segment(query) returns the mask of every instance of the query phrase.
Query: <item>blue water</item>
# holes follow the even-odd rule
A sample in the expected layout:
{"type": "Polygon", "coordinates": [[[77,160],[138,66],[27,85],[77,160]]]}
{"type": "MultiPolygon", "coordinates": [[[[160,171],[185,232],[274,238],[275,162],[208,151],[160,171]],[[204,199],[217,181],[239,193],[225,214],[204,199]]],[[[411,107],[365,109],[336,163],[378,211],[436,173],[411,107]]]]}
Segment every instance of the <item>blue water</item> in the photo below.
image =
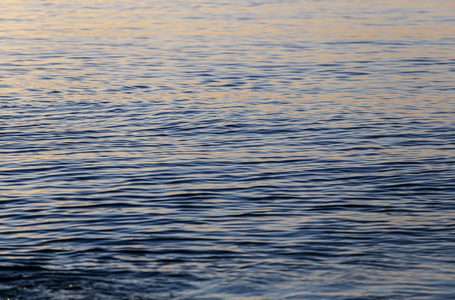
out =
{"type": "Polygon", "coordinates": [[[455,85],[455,5],[453,1],[256,0],[213,1],[65,0],[44,1],[6,0],[0,6],[0,299],[331,299],[455,299],[455,85]]]}

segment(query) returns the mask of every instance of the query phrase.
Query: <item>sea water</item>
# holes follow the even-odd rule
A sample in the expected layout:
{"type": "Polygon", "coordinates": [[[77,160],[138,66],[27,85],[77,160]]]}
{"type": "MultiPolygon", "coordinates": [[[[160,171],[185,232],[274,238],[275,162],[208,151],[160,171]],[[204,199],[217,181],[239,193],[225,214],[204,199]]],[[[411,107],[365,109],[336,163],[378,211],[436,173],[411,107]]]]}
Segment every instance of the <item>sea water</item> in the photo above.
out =
{"type": "Polygon", "coordinates": [[[455,299],[455,100],[455,1],[393,0],[367,1],[345,0],[108,0],[2,0],[0,12],[0,300],[11,299],[441,299],[455,299]]]}

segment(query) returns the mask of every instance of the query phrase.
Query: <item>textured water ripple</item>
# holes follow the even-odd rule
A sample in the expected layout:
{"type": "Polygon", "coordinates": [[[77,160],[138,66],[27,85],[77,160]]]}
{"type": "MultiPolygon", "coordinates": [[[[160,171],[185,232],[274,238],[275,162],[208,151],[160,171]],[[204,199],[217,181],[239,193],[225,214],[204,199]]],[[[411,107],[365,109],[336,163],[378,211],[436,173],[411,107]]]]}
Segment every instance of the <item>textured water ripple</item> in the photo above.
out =
{"type": "Polygon", "coordinates": [[[13,299],[454,299],[454,245],[454,111],[453,4],[448,1],[382,1],[373,8],[367,2],[349,1],[170,1],[78,1],[31,2],[9,1],[2,5],[4,28],[0,35],[0,210],[0,296],[13,299]]]}

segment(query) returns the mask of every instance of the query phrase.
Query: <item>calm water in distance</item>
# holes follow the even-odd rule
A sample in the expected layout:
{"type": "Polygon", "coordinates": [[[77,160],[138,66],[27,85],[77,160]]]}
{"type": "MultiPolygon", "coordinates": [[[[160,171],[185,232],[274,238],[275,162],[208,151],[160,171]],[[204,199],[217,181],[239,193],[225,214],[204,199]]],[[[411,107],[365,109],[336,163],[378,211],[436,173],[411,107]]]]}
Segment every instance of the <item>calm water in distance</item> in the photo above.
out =
{"type": "Polygon", "coordinates": [[[391,0],[366,1],[344,0],[89,0],[2,0],[0,10],[0,299],[85,299],[255,299],[455,299],[455,100],[455,1],[391,0]]]}

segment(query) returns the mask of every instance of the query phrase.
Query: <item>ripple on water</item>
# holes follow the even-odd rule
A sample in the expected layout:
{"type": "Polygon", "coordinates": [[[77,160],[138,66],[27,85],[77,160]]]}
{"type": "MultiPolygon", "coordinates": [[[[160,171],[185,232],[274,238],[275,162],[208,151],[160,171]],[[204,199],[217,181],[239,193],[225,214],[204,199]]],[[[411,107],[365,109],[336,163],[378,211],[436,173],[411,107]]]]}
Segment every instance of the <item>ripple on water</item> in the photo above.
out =
{"type": "Polygon", "coordinates": [[[445,299],[455,298],[453,194],[454,162],[453,81],[454,77],[452,4],[446,1],[382,1],[372,10],[369,3],[346,1],[239,1],[209,3],[205,1],[153,3],[148,1],[70,2],[60,0],[26,5],[10,2],[2,6],[9,31],[0,33],[4,62],[0,64],[0,209],[0,296],[12,299],[445,299]]]}

